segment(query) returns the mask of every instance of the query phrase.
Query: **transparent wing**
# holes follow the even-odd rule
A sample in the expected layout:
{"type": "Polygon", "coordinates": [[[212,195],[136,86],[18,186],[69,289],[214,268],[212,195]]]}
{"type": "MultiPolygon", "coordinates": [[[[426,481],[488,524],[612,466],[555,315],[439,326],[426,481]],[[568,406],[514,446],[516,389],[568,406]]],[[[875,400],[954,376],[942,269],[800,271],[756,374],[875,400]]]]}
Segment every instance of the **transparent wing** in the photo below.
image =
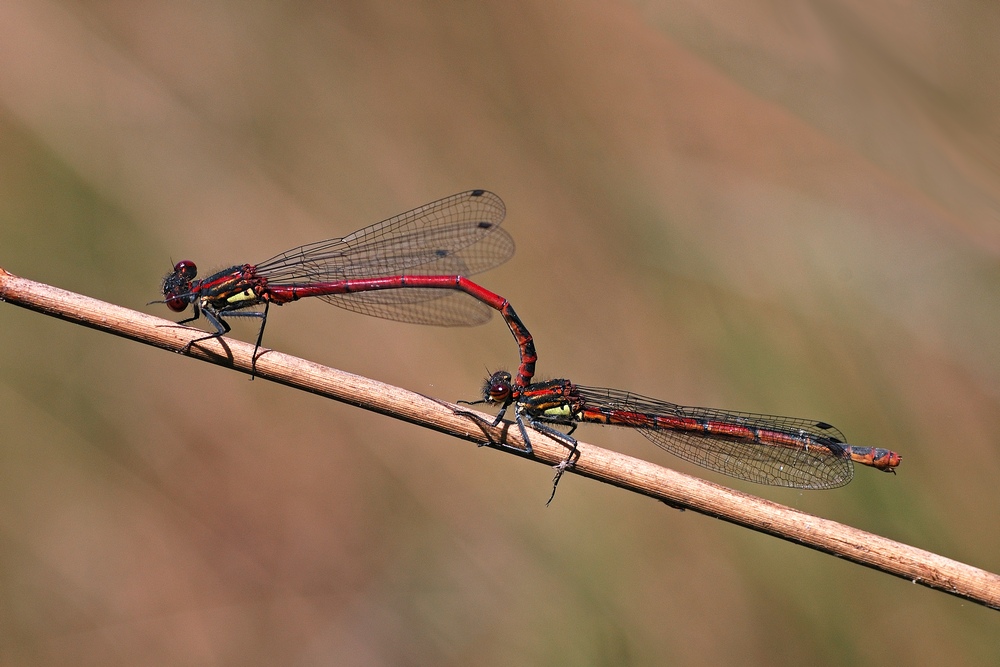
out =
{"type": "Polygon", "coordinates": [[[393,275],[471,275],[498,266],[513,256],[514,243],[508,234],[499,227],[505,215],[504,203],[495,194],[482,190],[473,190],[448,197],[359,230],[348,236],[309,244],[285,252],[257,265],[257,273],[266,277],[271,284],[285,285],[393,275]]]}
{"type": "Polygon", "coordinates": [[[362,314],[408,323],[442,326],[477,326],[489,321],[494,310],[465,293],[450,290],[434,289],[403,288],[386,290],[324,296],[320,298],[336,306],[362,314]]]}
{"type": "Polygon", "coordinates": [[[853,478],[853,464],[845,447],[843,434],[831,425],[819,421],[716,409],[682,406],[618,390],[576,386],[580,396],[585,399],[585,406],[617,417],[611,423],[638,428],[644,436],[663,449],[683,459],[708,469],[741,479],[769,485],[814,489],[836,488],[848,483],[853,478]]]}
{"type": "MultiPolygon", "coordinates": [[[[514,254],[514,241],[500,226],[505,214],[504,204],[498,196],[485,190],[472,190],[445,198],[362,229],[346,237],[317,242],[290,250],[257,265],[257,274],[264,276],[271,285],[298,285],[354,279],[401,275],[473,275],[504,263],[514,254]]],[[[447,290],[405,288],[323,296],[319,297],[336,306],[364,314],[405,322],[446,326],[465,326],[482,324],[490,319],[491,309],[468,295],[447,290]]]]}

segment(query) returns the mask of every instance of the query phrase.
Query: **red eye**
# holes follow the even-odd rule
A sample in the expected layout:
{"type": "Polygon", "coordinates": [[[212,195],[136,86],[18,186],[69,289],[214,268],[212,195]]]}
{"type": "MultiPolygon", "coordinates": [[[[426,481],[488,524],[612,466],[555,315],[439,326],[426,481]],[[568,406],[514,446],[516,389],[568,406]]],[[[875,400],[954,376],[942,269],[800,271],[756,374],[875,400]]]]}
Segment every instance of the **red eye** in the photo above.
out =
{"type": "Polygon", "coordinates": [[[183,260],[175,264],[173,272],[164,278],[162,289],[165,299],[164,303],[172,310],[176,312],[183,312],[191,301],[192,280],[197,274],[196,264],[188,260],[183,260]]]}
{"type": "Polygon", "coordinates": [[[191,260],[182,260],[175,264],[174,269],[175,274],[188,280],[193,279],[197,274],[197,267],[191,260]]]}
{"type": "Polygon", "coordinates": [[[498,371],[492,375],[487,381],[484,388],[484,397],[488,402],[495,403],[506,403],[510,400],[512,393],[510,374],[504,371],[498,371]]]}
{"type": "Polygon", "coordinates": [[[169,309],[176,312],[180,312],[184,311],[187,307],[189,302],[187,300],[177,297],[166,300],[166,304],[169,309]]]}
{"type": "Polygon", "coordinates": [[[510,396],[511,390],[509,384],[496,383],[491,385],[489,392],[492,400],[499,402],[501,402],[510,396]]]}

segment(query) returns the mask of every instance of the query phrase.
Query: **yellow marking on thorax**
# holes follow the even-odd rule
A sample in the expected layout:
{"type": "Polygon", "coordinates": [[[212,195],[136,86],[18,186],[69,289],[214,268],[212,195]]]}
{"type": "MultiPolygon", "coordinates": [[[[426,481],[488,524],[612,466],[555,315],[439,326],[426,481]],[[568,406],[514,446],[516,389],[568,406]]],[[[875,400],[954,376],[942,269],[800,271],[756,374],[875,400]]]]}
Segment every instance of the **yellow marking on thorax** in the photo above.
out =
{"type": "Polygon", "coordinates": [[[249,300],[253,300],[257,298],[256,294],[254,293],[252,289],[247,289],[242,292],[232,295],[225,300],[230,303],[249,300]]]}

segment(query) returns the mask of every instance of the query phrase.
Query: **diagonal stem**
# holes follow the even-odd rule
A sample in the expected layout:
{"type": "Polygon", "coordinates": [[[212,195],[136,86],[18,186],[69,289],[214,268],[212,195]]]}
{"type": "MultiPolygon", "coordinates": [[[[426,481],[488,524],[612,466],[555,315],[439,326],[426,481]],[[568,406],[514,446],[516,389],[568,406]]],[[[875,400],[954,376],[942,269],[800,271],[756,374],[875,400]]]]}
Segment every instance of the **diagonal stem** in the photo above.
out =
{"type": "MultiPolygon", "coordinates": [[[[1000,576],[948,558],[687,475],[641,460],[581,442],[578,446],[579,458],[567,471],[660,500],[672,508],[691,510],[849,560],[996,609],[1000,609],[1000,576]]],[[[452,436],[557,467],[566,457],[566,445],[537,431],[531,436],[532,454],[526,453],[522,436],[505,421],[494,427],[491,416],[366,378],[273,351],[265,351],[256,361],[256,376],[426,427],[452,436]]],[[[230,339],[207,339],[190,346],[192,341],[205,336],[202,331],[9,274],[0,267],[0,300],[68,321],[175,352],[189,356],[251,374],[254,345],[230,339]]]]}

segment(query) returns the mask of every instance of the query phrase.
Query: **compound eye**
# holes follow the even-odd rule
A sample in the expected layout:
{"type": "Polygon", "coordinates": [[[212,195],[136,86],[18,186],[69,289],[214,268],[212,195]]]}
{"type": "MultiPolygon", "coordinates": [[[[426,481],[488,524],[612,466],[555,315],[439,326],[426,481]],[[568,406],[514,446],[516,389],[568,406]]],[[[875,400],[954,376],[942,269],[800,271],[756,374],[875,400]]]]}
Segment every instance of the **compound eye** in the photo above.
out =
{"type": "Polygon", "coordinates": [[[175,312],[183,312],[187,307],[189,303],[187,300],[179,297],[174,297],[166,300],[166,304],[169,309],[175,312]]]}
{"type": "Polygon", "coordinates": [[[501,403],[505,402],[511,397],[511,388],[509,382],[497,380],[490,383],[488,391],[490,401],[501,403]]]}
{"type": "Polygon", "coordinates": [[[193,279],[197,274],[197,268],[194,262],[187,260],[182,260],[175,264],[174,269],[175,274],[188,280],[193,279]]]}

